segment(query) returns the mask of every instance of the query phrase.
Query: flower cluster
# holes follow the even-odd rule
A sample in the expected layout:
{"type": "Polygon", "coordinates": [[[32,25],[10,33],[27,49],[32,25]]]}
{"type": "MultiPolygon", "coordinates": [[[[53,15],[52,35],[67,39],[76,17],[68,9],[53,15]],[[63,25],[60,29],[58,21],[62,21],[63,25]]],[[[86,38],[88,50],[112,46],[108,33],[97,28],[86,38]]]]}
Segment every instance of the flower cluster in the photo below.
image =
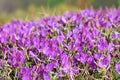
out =
{"type": "Polygon", "coordinates": [[[78,12],[66,12],[65,14],[56,16],[54,17],[47,17],[40,19],[28,21],[16,20],[14,20],[1,26],[0,27],[0,78],[4,79],[15,80],[55,80],[59,79],[74,80],[82,79],[89,80],[94,79],[92,80],[101,79],[107,79],[111,80],[116,79],[114,80],[120,79],[120,9],[113,8],[111,9],[94,10],[87,8],[89,9],[82,10],[78,12]]]}

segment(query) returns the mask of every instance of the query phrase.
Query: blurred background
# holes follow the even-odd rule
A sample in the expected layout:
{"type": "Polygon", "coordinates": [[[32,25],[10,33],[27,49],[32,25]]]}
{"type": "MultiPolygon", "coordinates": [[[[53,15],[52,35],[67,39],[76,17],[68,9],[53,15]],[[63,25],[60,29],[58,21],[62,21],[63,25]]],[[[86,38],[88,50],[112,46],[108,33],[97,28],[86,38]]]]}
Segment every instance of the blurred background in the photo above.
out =
{"type": "Polygon", "coordinates": [[[96,9],[108,7],[119,7],[120,5],[120,0],[0,0],[0,25],[5,23],[15,18],[17,19],[21,19],[26,20],[33,19],[38,17],[42,17],[51,15],[51,16],[64,13],[66,11],[76,11],[86,8],[91,7],[96,9]]]}

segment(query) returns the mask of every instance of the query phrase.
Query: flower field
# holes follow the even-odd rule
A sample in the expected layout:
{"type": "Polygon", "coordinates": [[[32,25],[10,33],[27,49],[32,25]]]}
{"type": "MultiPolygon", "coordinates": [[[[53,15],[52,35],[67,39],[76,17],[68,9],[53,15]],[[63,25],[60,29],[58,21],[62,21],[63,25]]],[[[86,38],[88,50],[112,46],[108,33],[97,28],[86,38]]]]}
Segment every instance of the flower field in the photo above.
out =
{"type": "Polygon", "coordinates": [[[88,8],[77,12],[67,12],[62,15],[52,16],[46,17],[39,19],[26,21],[20,20],[14,20],[1,26],[0,27],[0,80],[119,80],[120,78],[120,9],[118,8],[114,8],[97,10],[88,8]]]}

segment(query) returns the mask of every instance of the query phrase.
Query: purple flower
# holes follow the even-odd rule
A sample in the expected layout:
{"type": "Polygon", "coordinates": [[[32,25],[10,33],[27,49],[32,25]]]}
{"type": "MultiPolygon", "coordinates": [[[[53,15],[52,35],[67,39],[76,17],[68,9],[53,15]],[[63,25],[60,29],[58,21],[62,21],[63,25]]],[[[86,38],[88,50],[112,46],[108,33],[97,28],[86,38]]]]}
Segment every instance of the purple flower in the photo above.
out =
{"type": "Polygon", "coordinates": [[[108,67],[106,66],[110,65],[111,59],[112,59],[110,53],[107,57],[104,57],[98,62],[98,66],[102,68],[104,67],[108,67]]]}
{"type": "Polygon", "coordinates": [[[52,63],[47,64],[45,69],[47,69],[44,71],[49,72],[54,68],[56,67],[55,63],[50,62],[52,63]]]}
{"type": "Polygon", "coordinates": [[[88,58],[88,57],[87,53],[80,53],[80,62],[84,64],[87,60],[88,58]]]}
{"type": "Polygon", "coordinates": [[[94,58],[98,60],[102,57],[102,53],[96,53],[95,55],[94,53],[94,58]]]}
{"type": "Polygon", "coordinates": [[[117,62],[114,63],[115,71],[120,74],[120,64],[117,62]]]}
{"type": "Polygon", "coordinates": [[[8,37],[5,35],[8,35],[4,32],[0,32],[0,42],[2,43],[6,43],[8,41],[8,37]]]}
{"type": "Polygon", "coordinates": [[[43,76],[44,80],[50,80],[50,77],[49,73],[45,72],[43,72],[43,76]]]}
{"type": "Polygon", "coordinates": [[[62,70],[64,73],[68,73],[72,79],[73,75],[73,72],[72,63],[69,56],[66,55],[66,53],[63,53],[60,57],[61,64],[62,68],[62,70]]]}
{"type": "Polygon", "coordinates": [[[82,63],[85,64],[85,63],[88,59],[88,57],[87,53],[83,53],[81,52],[78,54],[76,54],[75,58],[82,63]]]}
{"type": "Polygon", "coordinates": [[[116,32],[115,32],[113,33],[112,34],[112,39],[118,39],[120,37],[120,33],[116,32]]]}
{"type": "Polygon", "coordinates": [[[58,34],[57,40],[59,43],[63,43],[61,42],[65,39],[64,38],[63,36],[59,36],[58,34]]]}
{"type": "Polygon", "coordinates": [[[67,23],[66,19],[64,19],[66,18],[62,16],[61,19],[63,23],[67,23]]]}
{"type": "Polygon", "coordinates": [[[46,80],[50,80],[50,76],[49,72],[54,68],[54,65],[51,63],[49,63],[49,65],[48,63],[46,67],[44,64],[41,64],[38,70],[39,75],[40,73],[40,78],[46,80]]]}
{"type": "Polygon", "coordinates": [[[99,50],[103,50],[107,48],[108,46],[108,44],[105,38],[106,37],[102,37],[100,38],[99,38],[97,47],[98,47],[99,50]]]}
{"type": "Polygon", "coordinates": [[[68,68],[70,67],[69,60],[70,59],[69,56],[68,57],[66,53],[64,53],[60,55],[60,60],[63,67],[67,69],[68,68]]]}
{"type": "MultiPolygon", "coordinates": [[[[114,65],[110,65],[112,59],[116,61],[116,58],[120,56],[119,53],[120,42],[119,39],[120,35],[119,31],[120,21],[120,9],[115,8],[109,9],[108,8],[101,10],[95,10],[88,8],[77,13],[71,12],[67,12],[63,15],[59,15],[54,17],[47,17],[40,19],[27,21],[17,20],[7,23],[1,26],[0,27],[0,66],[0,70],[6,74],[1,75],[5,77],[8,70],[4,70],[5,69],[3,68],[8,69],[12,67],[16,70],[10,69],[12,73],[13,74],[14,74],[18,73],[18,77],[22,80],[35,80],[39,79],[44,80],[50,80],[54,75],[51,76],[51,72],[53,74],[58,74],[54,76],[58,78],[66,76],[71,80],[75,79],[74,78],[74,76],[79,76],[77,75],[81,74],[82,70],[86,68],[94,70],[107,68],[106,72],[112,74],[109,70],[109,68],[114,65]],[[15,69],[20,69],[19,71],[15,69]],[[114,58],[111,57],[113,56],[114,58]],[[31,59],[33,60],[28,60],[31,59]]],[[[114,63],[115,71],[120,74],[120,64],[117,62],[114,63]]],[[[10,76],[10,77],[14,78],[14,75],[10,76]]],[[[108,77],[108,74],[107,74],[102,76],[102,77],[107,75],[108,77]]],[[[83,76],[85,78],[86,76],[87,75],[83,76]]]]}
{"type": "Polygon", "coordinates": [[[97,67],[96,63],[93,61],[89,63],[90,68],[92,69],[96,69],[97,67]]]}
{"type": "Polygon", "coordinates": [[[31,69],[27,67],[24,67],[20,69],[20,76],[22,76],[22,80],[32,80],[31,77],[31,69]]]}
{"type": "Polygon", "coordinates": [[[46,37],[45,36],[47,35],[47,31],[43,29],[41,31],[42,36],[46,37]]]}
{"type": "Polygon", "coordinates": [[[89,55],[87,59],[87,61],[91,69],[96,69],[97,67],[97,65],[95,63],[94,57],[89,55]]]}
{"type": "MultiPolygon", "coordinates": [[[[8,63],[11,63],[13,67],[17,67],[22,65],[25,60],[24,53],[23,51],[19,51],[15,49],[13,49],[12,56],[8,56],[8,60],[7,58],[8,63]]],[[[9,54],[10,54],[10,53],[9,52],[9,54]]]]}
{"type": "Polygon", "coordinates": [[[107,48],[107,49],[109,53],[113,51],[114,51],[115,48],[113,43],[110,43],[107,48]]]}
{"type": "Polygon", "coordinates": [[[87,62],[90,63],[94,61],[94,57],[90,55],[89,55],[87,59],[87,62]]]}
{"type": "Polygon", "coordinates": [[[43,52],[46,56],[50,56],[49,55],[51,51],[52,50],[48,47],[45,47],[43,51],[43,52]]]}

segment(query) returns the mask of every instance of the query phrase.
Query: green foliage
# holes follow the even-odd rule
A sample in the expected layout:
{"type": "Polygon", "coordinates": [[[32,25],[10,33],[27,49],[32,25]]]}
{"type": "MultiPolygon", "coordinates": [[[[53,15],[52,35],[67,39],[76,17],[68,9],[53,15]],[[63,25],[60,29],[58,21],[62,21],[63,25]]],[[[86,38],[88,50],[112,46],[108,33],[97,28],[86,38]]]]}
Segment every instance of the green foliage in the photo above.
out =
{"type": "Polygon", "coordinates": [[[118,7],[118,5],[120,5],[118,2],[120,2],[120,0],[93,0],[92,4],[94,8],[98,8],[102,7],[102,8],[115,6],[118,7]]]}

